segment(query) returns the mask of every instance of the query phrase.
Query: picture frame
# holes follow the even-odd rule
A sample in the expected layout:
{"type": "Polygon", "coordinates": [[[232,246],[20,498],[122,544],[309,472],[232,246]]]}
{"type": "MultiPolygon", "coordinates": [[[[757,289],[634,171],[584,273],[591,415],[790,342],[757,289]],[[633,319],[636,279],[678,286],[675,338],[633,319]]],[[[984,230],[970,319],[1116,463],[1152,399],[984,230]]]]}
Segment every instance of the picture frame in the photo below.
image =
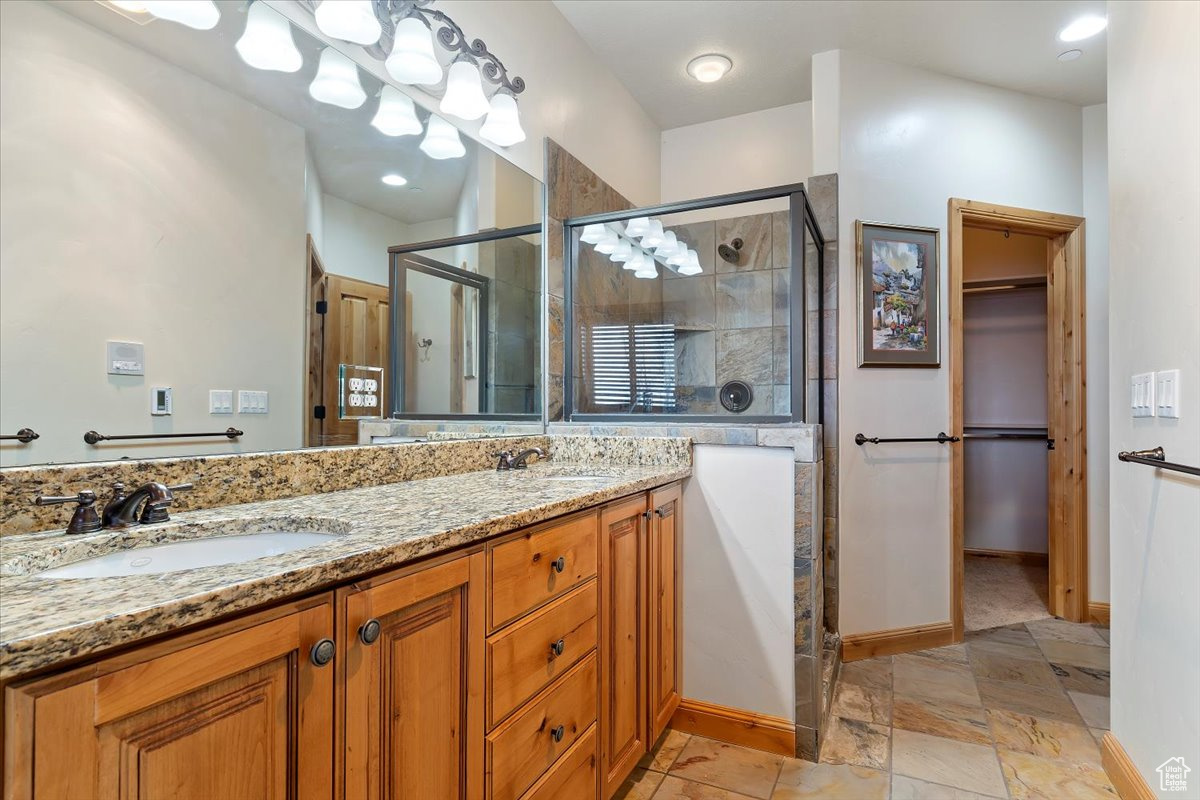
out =
{"type": "Polygon", "coordinates": [[[858,336],[859,367],[940,368],[940,229],[857,220],[855,225],[857,274],[858,336]]]}

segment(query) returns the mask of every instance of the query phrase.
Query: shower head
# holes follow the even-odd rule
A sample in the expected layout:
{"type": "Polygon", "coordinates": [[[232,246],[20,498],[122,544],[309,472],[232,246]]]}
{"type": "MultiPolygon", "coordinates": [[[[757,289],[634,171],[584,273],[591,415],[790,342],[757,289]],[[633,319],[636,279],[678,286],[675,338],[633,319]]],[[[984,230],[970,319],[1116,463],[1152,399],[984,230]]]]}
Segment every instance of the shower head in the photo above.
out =
{"type": "Polygon", "coordinates": [[[743,246],[743,240],[740,238],[735,238],[728,244],[721,243],[718,247],[718,253],[722,259],[731,264],[737,264],[740,251],[743,246]]]}

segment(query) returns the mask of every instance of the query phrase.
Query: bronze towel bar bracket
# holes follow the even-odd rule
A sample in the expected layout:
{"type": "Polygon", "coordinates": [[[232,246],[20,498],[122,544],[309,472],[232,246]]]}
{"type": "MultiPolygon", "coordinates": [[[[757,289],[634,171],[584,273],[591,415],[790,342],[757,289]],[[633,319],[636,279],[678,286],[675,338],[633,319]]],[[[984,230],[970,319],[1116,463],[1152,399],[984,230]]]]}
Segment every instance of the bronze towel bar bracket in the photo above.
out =
{"type": "Polygon", "coordinates": [[[1157,447],[1152,449],[1136,451],[1127,451],[1119,452],[1117,457],[1120,461],[1148,465],[1159,468],[1196,476],[1200,476],[1200,467],[1191,466],[1167,461],[1163,447],[1157,447]]]}
{"type": "Polygon", "coordinates": [[[882,443],[908,443],[935,442],[941,444],[959,442],[961,437],[955,436],[950,436],[943,432],[941,432],[935,437],[913,438],[892,438],[868,437],[861,433],[856,434],[854,441],[857,445],[861,446],[867,443],[877,444],[882,443]]]}
{"type": "Polygon", "coordinates": [[[0,435],[0,440],[14,440],[23,444],[27,444],[39,438],[39,434],[29,428],[22,428],[14,435],[0,435]]]}
{"type": "Polygon", "coordinates": [[[84,434],[84,440],[87,444],[94,445],[104,441],[181,438],[226,437],[232,440],[244,435],[243,431],[231,427],[221,432],[183,433],[142,434],[126,435],[104,435],[92,430],[84,434]]]}

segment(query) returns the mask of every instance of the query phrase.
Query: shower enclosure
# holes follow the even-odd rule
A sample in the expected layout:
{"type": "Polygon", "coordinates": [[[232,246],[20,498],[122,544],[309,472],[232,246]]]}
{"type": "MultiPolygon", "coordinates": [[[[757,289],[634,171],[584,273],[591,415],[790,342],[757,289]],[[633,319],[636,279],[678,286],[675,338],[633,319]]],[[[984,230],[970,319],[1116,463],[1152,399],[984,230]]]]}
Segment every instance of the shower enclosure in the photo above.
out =
{"type": "Polygon", "coordinates": [[[624,421],[639,415],[702,422],[819,422],[821,418],[821,324],[824,242],[802,183],[639,209],[580,217],[564,221],[567,286],[566,409],[571,420],[624,421]]]}

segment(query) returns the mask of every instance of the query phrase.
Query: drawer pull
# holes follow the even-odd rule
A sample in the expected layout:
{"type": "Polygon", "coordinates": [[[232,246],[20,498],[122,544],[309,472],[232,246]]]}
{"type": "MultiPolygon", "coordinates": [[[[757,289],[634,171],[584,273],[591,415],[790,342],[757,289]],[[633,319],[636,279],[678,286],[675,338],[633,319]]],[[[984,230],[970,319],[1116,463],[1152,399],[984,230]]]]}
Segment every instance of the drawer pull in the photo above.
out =
{"type": "Polygon", "coordinates": [[[381,625],[378,619],[372,618],[363,623],[358,630],[358,634],[361,642],[365,645],[371,645],[379,638],[381,631],[381,625]]]}
{"type": "Polygon", "coordinates": [[[554,657],[558,657],[562,655],[565,649],[565,639],[560,639],[549,646],[554,657]]]}
{"type": "Polygon", "coordinates": [[[324,638],[315,643],[310,651],[310,659],[312,664],[318,667],[323,667],[329,664],[334,658],[336,648],[335,643],[332,639],[324,638]]]}
{"type": "Polygon", "coordinates": [[[555,573],[560,573],[564,572],[566,566],[565,557],[560,556],[550,564],[555,573]]]}
{"type": "Polygon", "coordinates": [[[565,735],[565,729],[563,725],[559,725],[551,730],[551,738],[556,743],[560,743],[563,739],[565,735]]]}

